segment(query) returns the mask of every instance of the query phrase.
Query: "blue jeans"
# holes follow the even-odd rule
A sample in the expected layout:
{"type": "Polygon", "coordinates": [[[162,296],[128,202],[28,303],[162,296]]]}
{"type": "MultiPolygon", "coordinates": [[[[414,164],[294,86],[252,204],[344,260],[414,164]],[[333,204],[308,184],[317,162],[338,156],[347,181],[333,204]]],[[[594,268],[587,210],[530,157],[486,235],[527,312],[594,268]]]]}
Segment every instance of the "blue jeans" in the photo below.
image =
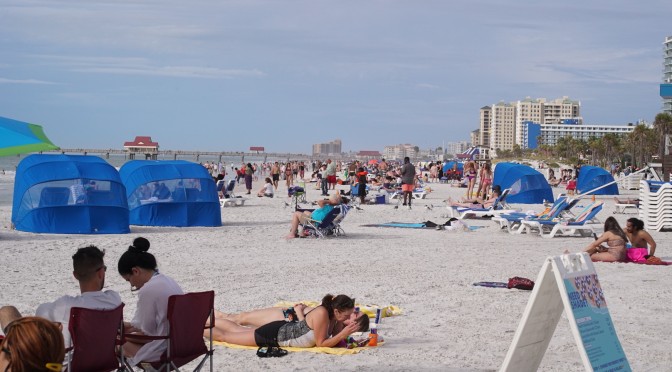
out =
{"type": "Polygon", "coordinates": [[[328,183],[326,178],[324,178],[320,181],[322,182],[321,184],[322,194],[326,195],[327,193],[328,195],[328,183]]]}

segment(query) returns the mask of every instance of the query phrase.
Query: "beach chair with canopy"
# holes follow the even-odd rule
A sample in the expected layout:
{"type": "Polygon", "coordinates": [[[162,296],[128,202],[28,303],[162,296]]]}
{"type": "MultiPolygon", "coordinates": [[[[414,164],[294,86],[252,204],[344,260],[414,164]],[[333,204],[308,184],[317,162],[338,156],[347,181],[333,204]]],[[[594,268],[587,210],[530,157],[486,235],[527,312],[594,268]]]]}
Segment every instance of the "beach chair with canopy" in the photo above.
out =
{"type": "Polygon", "coordinates": [[[134,160],[128,162],[122,166],[119,172],[126,188],[126,192],[129,208],[130,223],[134,225],[149,226],[167,226],[188,227],[195,226],[214,227],[221,226],[221,212],[215,182],[205,167],[197,163],[185,161],[134,160]]]}
{"type": "Polygon", "coordinates": [[[26,157],[18,164],[14,186],[12,217],[12,224],[16,230],[37,233],[70,234],[117,234],[130,232],[129,225],[129,211],[126,196],[126,190],[116,169],[100,157],[92,156],[52,154],[34,154],[26,157]]]}
{"type": "Polygon", "coordinates": [[[567,236],[581,236],[586,237],[591,236],[594,232],[594,226],[602,223],[596,217],[603,207],[603,201],[598,201],[589,204],[574,218],[558,218],[551,220],[537,220],[539,221],[525,220],[521,221],[521,229],[525,229],[528,233],[533,229],[537,229],[541,237],[548,238],[552,238],[558,235],[567,236]]]}
{"type": "Polygon", "coordinates": [[[169,296],[168,303],[167,317],[170,328],[167,336],[154,336],[130,334],[125,334],[126,338],[146,341],[161,340],[167,340],[167,351],[156,361],[140,361],[141,365],[148,364],[158,371],[167,371],[178,370],[182,366],[202,356],[194,371],[200,371],[208,360],[211,372],[213,368],[213,337],[212,330],[215,324],[214,309],[214,291],[205,291],[169,296]],[[208,346],[204,343],[204,329],[209,329],[208,346]]]}
{"type": "Polygon", "coordinates": [[[72,345],[66,349],[66,364],[65,371],[112,371],[123,370],[127,366],[122,352],[117,357],[117,347],[123,344],[123,312],[124,304],[122,303],[117,308],[108,310],[101,310],[76,307],[71,308],[68,324],[72,345]]]}
{"type": "Polygon", "coordinates": [[[520,210],[511,208],[508,204],[506,200],[510,192],[510,189],[504,189],[499,197],[495,200],[490,208],[473,208],[453,206],[448,206],[452,218],[463,219],[467,217],[477,217],[475,218],[490,216],[497,216],[503,213],[510,213],[517,212],[520,210]]]}

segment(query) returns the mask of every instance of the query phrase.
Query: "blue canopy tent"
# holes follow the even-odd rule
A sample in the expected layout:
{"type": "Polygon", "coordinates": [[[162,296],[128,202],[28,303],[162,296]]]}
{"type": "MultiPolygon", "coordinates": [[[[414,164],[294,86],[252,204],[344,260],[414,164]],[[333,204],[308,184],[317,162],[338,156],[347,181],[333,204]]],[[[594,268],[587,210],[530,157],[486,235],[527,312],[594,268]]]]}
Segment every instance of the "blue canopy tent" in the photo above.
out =
{"type": "Polygon", "coordinates": [[[130,223],[134,225],[157,226],[177,226],[181,227],[194,226],[221,226],[221,213],[218,195],[214,181],[206,169],[199,164],[186,161],[166,161],[136,160],[128,162],[122,166],[119,172],[126,191],[130,214],[130,223]]]}
{"type": "Polygon", "coordinates": [[[553,194],[550,186],[544,176],[539,172],[528,166],[514,163],[498,163],[495,167],[493,185],[499,185],[502,190],[509,188],[512,190],[506,200],[510,203],[532,204],[541,203],[545,200],[552,202],[554,201],[553,194]]]}
{"type": "MultiPolygon", "coordinates": [[[[593,166],[582,166],[579,171],[579,176],[577,182],[577,189],[580,193],[584,193],[614,181],[613,177],[609,172],[602,168],[593,166]]],[[[619,195],[618,186],[616,183],[612,183],[612,184],[589,194],[593,195],[619,195]]]]}
{"type": "Polygon", "coordinates": [[[116,169],[100,157],[75,155],[51,155],[35,154],[28,156],[20,162],[17,168],[14,189],[12,215],[12,222],[16,230],[39,233],[80,234],[108,234],[129,233],[129,218],[125,190],[116,169]]]}
{"type": "Polygon", "coordinates": [[[453,169],[455,163],[459,164],[458,165],[458,169],[460,173],[463,173],[464,164],[461,162],[451,161],[444,164],[443,168],[443,172],[445,173],[449,170],[453,169]]]}

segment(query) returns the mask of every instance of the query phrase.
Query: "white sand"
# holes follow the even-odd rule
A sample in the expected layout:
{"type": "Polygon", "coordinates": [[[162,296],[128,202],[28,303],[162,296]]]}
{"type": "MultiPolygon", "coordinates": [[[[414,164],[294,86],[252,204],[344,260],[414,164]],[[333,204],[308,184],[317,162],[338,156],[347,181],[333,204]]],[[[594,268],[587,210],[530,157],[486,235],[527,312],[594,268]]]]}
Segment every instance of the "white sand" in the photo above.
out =
{"type": "MultiPolygon", "coordinates": [[[[447,231],[360,227],[365,223],[445,221],[446,208],[439,207],[447,196],[459,197],[466,190],[433,183],[435,190],[426,200],[416,201],[413,210],[394,210],[391,205],[365,206],[362,212],[351,212],[343,224],[348,236],[328,239],[282,239],[288,232],[291,209],[283,206],[285,186],[280,187],[280,197],[272,199],[252,197],[243,207],[228,207],[223,210],[223,228],[171,228],[133,227],[129,235],[39,235],[9,230],[11,207],[0,207],[0,247],[3,268],[0,272],[0,304],[13,304],[26,314],[31,314],[40,303],[53,300],[61,294],[78,294],[78,287],[71,274],[71,256],[78,247],[93,244],[107,250],[107,288],[118,291],[126,303],[125,318],[132,318],[136,301],[127,284],[116,272],[116,261],[135,237],[145,235],[151,242],[151,252],[157,256],[161,271],[177,280],[185,291],[216,290],[216,308],[229,312],[269,306],[281,300],[320,299],[326,293],[350,295],[365,303],[394,304],[403,308],[405,315],[385,319],[380,332],[387,342],[385,346],[346,357],[308,353],[293,353],[283,358],[261,359],[252,351],[216,347],[215,366],[216,371],[281,370],[412,370],[471,371],[496,370],[503,361],[531,292],[471,286],[476,281],[506,281],[508,277],[521,276],[535,280],[545,257],[560,254],[566,249],[576,253],[591,242],[590,238],[565,238],[543,239],[538,236],[516,236],[498,231],[493,222],[469,220],[470,224],[488,226],[472,233],[456,233],[447,231]],[[436,206],[431,212],[422,206],[429,204],[436,206]]],[[[672,267],[598,263],[596,267],[616,329],[634,371],[669,371],[672,365],[672,316],[670,310],[672,299],[672,267]]],[[[579,371],[583,369],[566,317],[563,316],[541,366],[544,371],[579,371]]],[[[672,261],[671,234],[652,232],[658,243],[657,256],[672,261]]],[[[607,198],[605,208],[599,217],[603,220],[612,215],[613,202],[607,198]]],[[[320,192],[310,189],[308,198],[315,201],[320,192]]],[[[632,215],[615,215],[622,224],[632,215]]],[[[255,192],[262,183],[254,182],[255,192]]]]}

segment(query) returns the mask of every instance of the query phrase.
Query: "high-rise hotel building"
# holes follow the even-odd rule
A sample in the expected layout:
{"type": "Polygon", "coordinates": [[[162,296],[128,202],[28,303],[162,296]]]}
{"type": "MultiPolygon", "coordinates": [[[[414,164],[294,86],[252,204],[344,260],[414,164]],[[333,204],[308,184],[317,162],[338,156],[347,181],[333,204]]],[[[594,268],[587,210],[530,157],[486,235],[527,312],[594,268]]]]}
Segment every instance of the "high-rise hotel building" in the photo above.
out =
{"type": "Polygon", "coordinates": [[[663,50],[663,82],[660,86],[660,94],[663,99],[663,112],[667,113],[672,114],[672,35],[665,38],[663,50]]]}
{"type": "Polygon", "coordinates": [[[490,132],[490,148],[497,150],[512,150],[515,143],[516,115],[516,105],[509,103],[502,102],[492,105],[490,132]]]}

